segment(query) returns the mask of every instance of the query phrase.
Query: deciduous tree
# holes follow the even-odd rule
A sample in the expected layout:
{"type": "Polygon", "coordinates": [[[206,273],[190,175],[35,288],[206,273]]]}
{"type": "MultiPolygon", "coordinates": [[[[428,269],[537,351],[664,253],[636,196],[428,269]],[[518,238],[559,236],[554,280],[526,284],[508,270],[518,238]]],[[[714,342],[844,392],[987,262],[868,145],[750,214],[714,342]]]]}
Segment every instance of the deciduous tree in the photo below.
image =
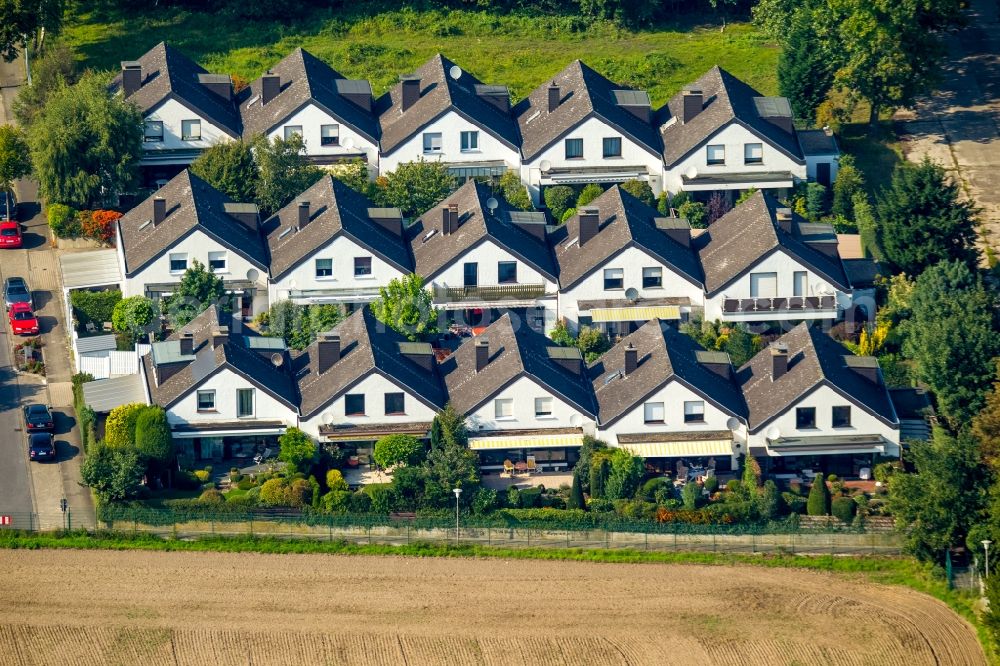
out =
{"type": "Polygon", "coordinates": [[[289,139],[275,137],[270,140],[261,135],[253,142],[253,152],[259,177],[256,183],[256,202],[266,216],[278,210],[319,180],[324,173],[307,159],[303,138],[298,134],[293,134],[289,139]]]}
{"type": "Polygon", "coordinates": [[[390,205],[398,208],[408,217],[419,216],[447,197],[458,185],[457,180],[450,173],[446,164],[436,161],[432,162],[421,159],[415,162],[403,163],[385,177],[385,196],[390,205]]]}
{"type": "Polygon", "coordinates": [[[161,407],[154,405],[146,407],[138,413],[135,424],[135,447],[139,454],[147,460],[162,464],[169,462],[173,456],[174,450],[170,427],[164,411],[161,407]]]}
{"type": "Polygon", "coordinates": [[[292,427],[279,437],[279,460],[284,461],[292,472],[306,472],[315,460],[318,453],[317,443],[307,434],[298,428],[292,427]]]}
{"type": "Polygon", "coordinates": [[[141,488],[145,467],[137,451],[133,448],[120,448],[105,446],[98,446],[89,451],[81,467],[81,475],[83,482],[93,490],[102,503],[120,503],[137,497],[141,488]]]}
{"type": "Polygon", "coordinates": [[[176,291],[170,300],[167,310],[169,319],[175,328],[180,328],[188,323],[211,305],[216,305],[222,312],[231,311],[231,298],[226,292],[222,278],[209,271],[199,260],[195,259],[183,275],[176,291]]]}
{"type": "Polygon", "coordinates": [[[409,466],[418,464],[423,460],[425,451],[423,443],[415,437],[408,435],[397,434],[383,437],[376,442],[373,455],[375,462],[385,470],[399,465],[409,466]]]}
{"type": "Polygon", "coordinates": [[[133,340],[137,340],[148,331],[148,327],[152,324],[155,314],[155,307],[152,300],[143,296],[133,296],[121,300],[115,305],[111,319],[112,325],[115,331],[128,334],[133,340]]]}
{"type": "Polygon", "coordinates": [[[566,211],[573,207],[573,201],[575,194],[571,187],[565,185],[549,186],[544,191],[544,198],[545,204],[553,218],[556,222],[561,222],[566,211]]]}
{"type": "Polygon", "coordinates": [[[129,403],[113,408],[110,412],[105,422],[105,442],[108,447],[123,449],[135,449],[135,434],[137,420],[141,412],[146,409],[146,405],[139,403],[129,403]]]}
{"type": "Polygon", "coordinates": [[[260,182],[260,176],[252,146],[244,141],[225,141],[214,144],[204,151],[190,166],[191,172],[228,196],[235,201],[246,203],[254,202],[260,182]]]}
{"type": "Polygon", "coordinates": [[[3,0],[0,4],[0,56],[7,62],[12,62],[27,45],[29,41],[37,41],[40,31],[46,31],[53,33],[58,32],[61,25],[65,4],[64,0],[3,0]]]}
{"type": "MultiPolygon", "coordinates": [[[[28,147],[21,130],[11,125],[1,125],[0,130],[0,191],[12,194],[14,181],[27,176],[31,171],[31,163],[29,158],[28,147]]],[[[6,198],[6,211],[7,219],[14,219],[11,204],[11,197],[6,198]]]]}
{"type": "Polygon", "coordinates": [[[433,306],[433,298],[431,292],[423,288],[423,278],[415,274],[410,274],[401,278],[395,278],[385,287],[379,287],[379,297],[370,304],[372,312],[378,320],[411,340],[420,340],[423,336],[436,332],[439,314],[433,306]]]}

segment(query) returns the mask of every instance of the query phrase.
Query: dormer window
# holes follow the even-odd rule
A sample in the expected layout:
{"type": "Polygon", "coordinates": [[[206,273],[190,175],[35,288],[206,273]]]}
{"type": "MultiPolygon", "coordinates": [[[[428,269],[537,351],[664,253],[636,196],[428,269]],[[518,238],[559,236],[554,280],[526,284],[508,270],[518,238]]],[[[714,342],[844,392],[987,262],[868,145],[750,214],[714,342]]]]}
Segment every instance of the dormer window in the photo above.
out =
{"type": "Polygon", "coordinates": [[[321,146],[335,146],[339,145],[339,125],[335,124],[321,125],[321,146]]]}
{"type": "Polygon", "coordinates": [[[163,121],[146,120],[144,124],[144,142],[163,142],[163,121]]]}
{"type": "Polygon", "coordinates": [[[189,141],[201,140],[201,122],[198,118],[191,120],[182,120],[182,140],[189,141]]]}

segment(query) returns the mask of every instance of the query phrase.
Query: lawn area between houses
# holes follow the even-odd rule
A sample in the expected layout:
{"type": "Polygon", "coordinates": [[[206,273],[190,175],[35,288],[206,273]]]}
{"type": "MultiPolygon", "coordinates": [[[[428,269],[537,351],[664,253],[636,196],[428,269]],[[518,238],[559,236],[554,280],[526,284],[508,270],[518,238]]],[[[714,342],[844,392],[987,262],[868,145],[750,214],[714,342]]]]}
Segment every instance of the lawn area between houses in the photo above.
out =
{"type": "Polygon", "coordinates": [[[292,22],[261,21],[157,7],[124,15],[99,11],[70,15],[61,37],[77,50],[84,66],[104,70],[117,69],[124,58],[136,58],[161,40],[174,45],[212,72],[228,73],[245,81],[253,80],[299,45],[327,62],[346,77],[370,79],[376,96],[390,89],[400,75],[411,71],[440,51],[486,83],[508,85],[516,101],[578,57],[616,82],[648,90],[655,107],[717,63],[765,94],[777,94],[776,67],[779,48],[767,42],[749,23],[728,23],[725,28],[708,14],[692,15],[675,24],[634,31],[611,22],[572,16],[544,16],[464,10],[413,10],[382,11],[364,1],[347,10],[320,9],[292,22]]]}

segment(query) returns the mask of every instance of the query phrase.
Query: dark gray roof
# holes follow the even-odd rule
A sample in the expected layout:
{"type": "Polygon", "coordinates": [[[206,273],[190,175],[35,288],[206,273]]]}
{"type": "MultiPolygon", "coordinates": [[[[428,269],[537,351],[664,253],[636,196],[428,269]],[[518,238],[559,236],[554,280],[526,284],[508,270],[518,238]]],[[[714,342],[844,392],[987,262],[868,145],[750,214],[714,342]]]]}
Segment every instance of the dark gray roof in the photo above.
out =
{"type": "Polygon", "coordinates": [[[271,279],[279,279],[341,233],[406,274],[412,270],[409,248],[402,237],[393,234],[368,218],[367,211],[373,205],[369,199],[331,176],[325,176],[263,223],[262,228],[270,254],[271,279]],[[309,202],[311,220],[305,228],[298,228],[298,214],[299,202],[309,202]]]}
{"type": "MultiPolygon", "coordinates": [[[[262,78],[255,79],[240,95],[240,108],[246,137],[267,133],[310,101],[373,142],[377,142],[378,132],[376,119],[373,113],[364,109],[348,99],[343,93],[363,92],[367,82],[348,80],[325,63],[301,48],[297,48],[268,71],[280,77],[280,93],[265,105],[261,104],[262,78]]],[[[366,87],[370,95],[370,84],[366,87]]]]}
{"type": "Polygon", "coordinates": [[[165,185],[120,218],[118,222],[122,237],[127,275],[133,275],[154,260],[195,229],[199,229],[224,246],[239,254],[263,270],[267,271],[267,255],[261,236],[225,212],[225,205],[232,202],[225,195],[185,169],[165,185]],[[166,200],[166,218],[161,224],[152,225],[154,201],[159,196],[166,200]]]}
{"type": "Polygon", "coordinates": [[[403,387],[436,410],[443,408],[447,400],[440,378],[436,373],[429,373],[419,365],[401,355],[399,345],[408,342],[405,337],[376,320],[369,307],[364,307],[332,329],[340,335],[341,357],[327,372],[318,373],[318,343],[315,342],[293,358],[292,365],[301,398],[301,414],[304,419],[310,418],[359,381],[375,371],[403,387]]]}
{"type": "Polygon", "coordinates": [[[596,116],[654,154],[660,154],[662,146],[656,127],[651,122],[645,122],[625,108],[642,100],[645,91],[631,91],[612,82],[579,60],[575,60],[554,77],[537,88],[515,106],[513,112],[521,133],[523,159],[528,161],[591,116],[596,116]],[[553,112],[548,112],[548,88],[553,81],[559,87],[561,102],[553,112]]]}
{"type": "MultiPolygon", "coordinates": [[[[706,356],[707,352],[688,336],[678,332],[667,323],[659,320],[651,320],[610,349],[589,367],[592,388],[598,402],[601,426],[606,426],[622,417],[667,383],[676,380],[728,413],[745,420],[746,408],[742,395],[734,381],[726,379],[703,365],[698,359],[703,356],[708,362],[723,360],[706,356]],[[625,349],[630,343],[637,349],[639,368],[628,376],[623,375],[625,349]]],[[[728,355],[722,354],[724,361],[728,364],[728,355]]]]}
{"type": "Polygon", "coordinates": [[[804,155],[835,155],[839,154],[839,149],[835,138],[832,133],[829,134],[825,131],[821,129],[803,130],[797,132],[799,144],[804,155]]]}
{"type": "Polygon", "coordinates": [[[153,352],[143,356],[143,365],[153,403],[167,408],[199,386],[202,382],[223,368],[227,368],[241,375],[259,388],[286,404],[294,411],[299,402],[296,388],[286,362],[277,368],[269,359],[244,347],[242,343],[244,338],[233,330],[234,319],[221,313],[212,305],[190,322],[158,345],[173,343],[179,340],[183,333],[191,333],[193,337],[193,359],[181,361],[182,367],[158,385],[155,378],[153,352]],[[229,326],[229,342],[213,347],[212,332],[220,326],[229,326]]]}
{"type": "Polygon", "coordinates": [[[655,218],[660,214],[615,184],[586,207],[599,210],[599,230],[596,236],[581,247],[574,239],[579,239],[579,215],[574,215],[551,234],[551,242],[559,274],[560,288],[567,290],[630,245],[640,248],[674,270],[677,274],[698,286],[702,286],[701,270],[694,252],[671,238],[656,226],[655,218]]]}
{"type": "MultiPolygon", "coordinates": [[[[240,118],[234,101],[226,100],[212,92],[199,80],[199,75],[204,75],[208,72],[173,47],[161,41],[137,60],[142,66],[141,88],[128,98],[146,114],[153,110],[168,98],[173,97],[234,137],[239,137],[241,130],[240,118]]],[[[120,89],[122,79],[120,71],[112,83],[112,90],[120,89]]]]}
{"type": "Polygon", "coordinates": [[[880,268],[878,263],[871,259],[865,258],[843,259],[844,269],[853,288],[866,288],[874,286],[876,280],[880,273],[880,268]]]}
{"type": "MultiPolygon", "coordinates": [[[[383,154],[391,153],[428,124],[449,110],[453,110],[516,150],[520,143],[516,125],[510,113],[502,111],[479,95],[476,87],[483,85],[475,76],[463,70],[457,80],[450,76],[450,69],[456,65],[439,53],[413,73],[420,81],[420,96],[415,104],[404,112],[401,107],[401,83],[377,100],[376,109],[381,135],[381,150],[383,154]]],[[[484,88],[479,88],[483,92],[490,92],[484,88]]]]}
{"type": "MultiPolygon", "coordinates": [[[[845,292],[851,290],[840,259],[832,258],[811,247],[797,237],[797,233],[787,234],[777,226],[776,211],[781,205],[770,196],[758,191],[747,200],[710,225],[706,231],[693,240],[705,278],[705,289],[708,296],[713,296],[751,269],[764,258],[780,248],[845,292]]],[[[797,228],[797,218],[792,229],[797,228]]]]}
{"type": "Polygon", "coordinates": [[[556,281],[556,271],[547,244],[510,221],[509,216],[511,209],[500,193],[493,194],[488,186],[474,181],[469,181],[410,225],[407,230],[416,273],[429,280],[453,261],[487,238],[505,249],[552,280],[556,281]],[[443,234],[441,209],[451,204],[457,204],[460,224],[457,231],[449,235],[443,234]],[[496,198],[498,206],[491,215],[485,202],[492,197],[496,198]]]}
{"type": "Polygon", "coordinates": [[[795,133],[789,133],[759,114],[760,99],[772,100],[771,104],[763,104],[768,109],[776,108],[772,98],[762,98],[759,92],[716,65],[686,89],[702,90],[703,110],[687,123],[683,123],[683,91],[674,96],[658,112],[665,165],[670,168],[721,129],[732,122],[737,122],[753,131],[800,163],[804,161],[795,133]]]}
{"type": "Polygon", "coordinates": [[[548,338],[522,323],[515,329],[509,314],[505,314],[477,337],[465,340],[453,354],[440,363],[440,367],[451,403],[459,413],[469,414],[522,375],[527,375],[582,413],[595,417],[597,412],[586,373],[576,374],[562,366],[549,355],[547,349],[555,345],[548,338]],[[482,339],[489,341],[489,362],[482,371],[476,372],[475,342],[482,339]]]}
{"type": "Polygon", "coordinates": [[[845,357],[853,356],[850,351],[819,330],[803,322],[781,337],[776,341],[788,346],[788,371],[776,380],[772,380],[772,358],[770,348],[764,349],[738,370],[736,376],[748,408],[748,421],[751,432],[755,432],[796,404],[805,395],[822,384],[828,385],[888,424],[898,426],[898,420],[887,389],[883,384],[876,385],[848,367],[845,357]]]}

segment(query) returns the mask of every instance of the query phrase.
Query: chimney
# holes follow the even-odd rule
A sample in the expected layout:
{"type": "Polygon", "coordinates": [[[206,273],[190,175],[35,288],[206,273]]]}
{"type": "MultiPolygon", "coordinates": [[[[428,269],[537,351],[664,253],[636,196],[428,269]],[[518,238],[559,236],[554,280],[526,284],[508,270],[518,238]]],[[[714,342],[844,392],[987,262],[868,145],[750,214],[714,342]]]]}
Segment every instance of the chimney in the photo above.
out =
{"type": "Polygon", "coordinates": [[[703,108],[703,96],[701,90],[691,89],[683,92],[683,123],[689,122],[701,112],[703,108]]]}
{"type": "Polygon", "coordinates": [[[300,230],[306,227],[310,221],[310,202],[306,201],[300,201],[297,208],[297,225],[300,230]]]}
{"type": "Polygon", "coordinates": [[[166,199],[158,196],[153,198],[153,222],[155,227],[164,221],[166,216],[166,199]]]}
{"type": "Polygon", "coordinates": [[[881,384],[878,361],[875,357],[867,356],[854,356],[848,355],[843,358],[847,367],[871,383],[877,385],[881,384]]]}
{"type": "Polygon", "coordinates": [[[553,81],[548,88],[548,112],[550,113],[554,111],[560,104],[561,99],[559,86],[553,81]]]}
{"type": "Polygon", "coordinates": [[[416,364],[425,371],[429,373],[434,371],[435,358],[432,346],[428,343],[411,343],[399,343],[399,350],[401,356],[416,364]]]}
{"type": "Polygon", "coordinates": [[[402,237],[403,233],[402,214],[399,208],[368,208],[367,213],[370,221],[388,231],[397,237],[402,237]]]}
{"type": "Polygon", "coordinates": [[[232,97],[232,82],[229,75],[213,74],[203,74],[198,74],[198,81],[209,91],[228,102],[232,97]]]}
{"type": "Polygon", "coordinates": [[[125,61],[121,63],[122,69],[122,89],[124,97],[129,97],[140,89],[142,84],[142,65],[137,61],[125,61]]]}
{"type": "Polygon", "coordinates": [[[769,348],[772,361],[772,381],[776,381],[786,374],[788,369],[788,358],[789,354],[787,344],[783,343],[773,343],[769,348]]]}
{"type": "Polygon", "coordinates": [[[599,211],[595,208],[585,208],[578,211],[579,227],[579,235],[578,244],[582,247],[593,238],[597,235],[599,228],[599,211]]]}
{"type": "Polygon", "coordinates": [[[271,73],[267,73],[262,77],[261,100],[261,105],[266,105],[276,97],[280,91],[280,77],[271,73]]]}
{"type": "Polygon", "coordinates": [[[255,234],[258,229],[258,208],[256,204],[250,203],[242,203],[226,202],[223,207],[225,212],[231,217],[245,226],[255,234]]]}
{"type": "Polygon", "coordinates": [[[778,226],[783,231],[788,234],[792,234],[792,225],[793,217],[791,208],[778,208],[775,213],[778,226]]]}
{"type": "Polygon", "coordinates": [[[442,234],[447,236],[452,233],[451,221],[450,208],[447,206],[443,206],[441,209],[442,221],[442,234]]]}
{"type": "Polygon", "coordinates": [[[341,351],[341,339],[339,334],[335,333],[326,333],[319,336],[317,343],[317,361],[318,371],[321,375],[328,370],[340,359],[341,351]]]}
{"type": "Polygon", "coordinates": [[[402,112],[406,111],[414,105],[420,98],[420,77],[413,75],[401,77],[401,108],[402,112]]]}
{"type": "Polygon", "coordinates": [[[482,371],[488,364],[490,351],[489,346],[489,342],[487,338],[480,337],[475,340],[475,349],[476,371],[477,373],[482,371]]]}
{"type": "Polygon", "coordinates": [[[448,205],[451,223],[451,227],[452,233],[458,232],[459,227],[459,219],[458,204],[450,204],[448,205]]]}
{"type": "Polygon", "coordinates": [[[212,332],[212,342],[214,349],[229,342],[229,326],[220,326],[212,332]]]}
{"type": "Polygon", "coordinates": [[[624,373],[626,377],[632,374],[637,370],[638,364],[638,351],[630,341],[624,351],[624,373]]]}
{"type": "Polygon", "coordinates": [[[189,332],[182,333],[179,341],[180,343],[180,351],[181,355],[193,355],[193,334],[189,332]]]}

